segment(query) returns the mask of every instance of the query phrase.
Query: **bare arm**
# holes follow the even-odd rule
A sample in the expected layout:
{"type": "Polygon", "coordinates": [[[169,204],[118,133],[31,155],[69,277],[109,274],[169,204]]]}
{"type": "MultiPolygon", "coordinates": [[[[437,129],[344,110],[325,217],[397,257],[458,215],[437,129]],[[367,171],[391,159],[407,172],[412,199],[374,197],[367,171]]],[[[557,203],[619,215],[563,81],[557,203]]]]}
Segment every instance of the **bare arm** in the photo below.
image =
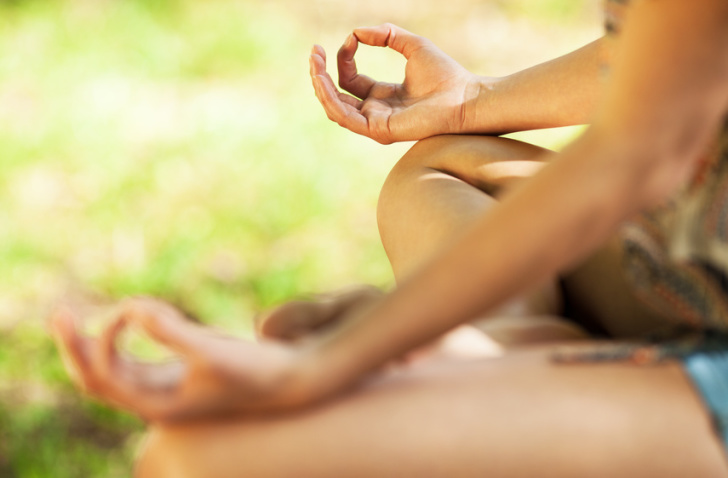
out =
{"type": "Polygon", "coordinates": [[[470,103],[466,103],[464,132],[494,134],[589,123],[600,91],[600,66],[604,41],[600,39],[568,54],[502,78],[476,77],[479,92],[470,103]]]}
{"type": "Polygon", "coordinates": [[[319,382],[315,389],[324,394],[336,390],[385,361],[427,341],[454,326],[475,317],[517,293],[577,262],[611,235],[626,217],[665,199],[687,180],[697,157],[703,153],[714,136],[728,106],[728,3],[722,0],[700,0],[689,4],[680,0],[665,0],[658,2],[639,2],[634,6],[623,33],[609,83],[591,129],[526,184],[506,198],[500,207],[492,209],[469,231],[371,311],[348,322],[328,336],[312,353],[312,367],[319,382]]]}
{"type": "Polygon", "coordinates": [[[345,128],[384,143],[420,139],[440,134],[478,133],[497,134],[524,130],[586,123],[590,118],[599,88],[599,59],[602,41],[598,40],[569,54],[503,78],[477,76],[466,70],[427,39],[390,24],[355,29],[338,52],[339,85],[346,93],[339,91],[326,71],[326,55],[322,47],[315,45],[310,58],[312,80],[316,94],[330,119],[345,128]],[[380,82],[357,72],[355,57],[359,42],[368,45],[391,48],[404,55],[407,61],[403,84],[380,82]]]}

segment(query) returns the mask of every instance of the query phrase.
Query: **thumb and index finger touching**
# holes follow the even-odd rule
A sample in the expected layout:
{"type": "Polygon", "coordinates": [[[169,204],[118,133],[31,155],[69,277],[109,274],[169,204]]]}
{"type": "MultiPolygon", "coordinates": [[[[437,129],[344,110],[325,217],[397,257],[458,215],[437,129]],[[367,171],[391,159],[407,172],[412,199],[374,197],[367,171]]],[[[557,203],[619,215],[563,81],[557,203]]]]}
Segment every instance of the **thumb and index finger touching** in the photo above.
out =
{"type": "Polygon", "coordinates": [[[422,37],[390,23],[386,23],[381,25],[370,27],[361,27],[354,29],[353,33],[360,42],[370,46],[388,47],[400,53],[408,60],[412,53],[423,46],[426,40],[422,37]]]}
{"type": "Polygon", "coordinates": [[[172,306],[154,299],[144,298],[135,298],[124,301],[114,319],[107,324],[96,339],[85,337],[78,329],[78,318],[70,307],[60,307],[53,314],[50,323],[53,334],[68,368],[82,372],[89,372],[91,368],[107,372],[115,355],[115,342],[122,331],[129,325],[136,325],[154,340],[178,353],[185,354],[199,349],[205,335],[199,333],[199,327],[192,323],[172,306]]]}
{"type": "Polygon", "coordinates": [[[359,42],[369,46],[388,47],[402,54],[408,60],[412,53],[422,47],[426,40],[423,38],[395,25],[388,23],[371,27],[361,27],[354,29],[353,33],[349,36],[337,53],[337,63],[339,74],[339,84],[343,89],[360,98],[367,97],[371,89],[377,82],[371,78],[358,73],[354,57],[358,47],[359,42]]]}
{"type": "MultiPolygon", "coordinates": [[[[103,342],[110,343],[129,325],[137,326],[157,342],[179,352],[195,348],[200,339],[199,327],[184,316],[181,312],[171,305],[156,299],[144,297],[136,297],[125,300],[121,303],[114,319],[109,322],[98,338],[103,342]]],[[[71,321],[70,317],[73,313],[67,308],[62,308],[53,319],[55,329],[59,329],[58,324],[63,328],[69,329],[71,321]]]]}
{"type": "Polygon", "coordinates": [[[185,355],[201,350],[207,334],[202,333],[199,326],[189,320],[176,308],[160,300],[149,298],[133,298],[123,304],[121,314],[126,322],[137,326],[154,340],[175,352],[185,355]]]}
{"type": "Polygon", "coordinates": [[[131,299],[124,302],[114,317],[96,337],[86,336],[80,331],[80,319],[70,307],[59,307],[53,314],[50,321],[51,330],[66,368],[75,383],[87,393],[146,418],[158,417],[173,413],[179,404],[173,395],[169,395],[170,385],[179,383],[180,368],[172,363],[139,366],[129,368],[131,362],[120,361],[116,344],[119,335],[128,325],[136,325],[147,333],[154,340],[183,355],[191,356],[201,336],[197,327],[170,305],[151,299],[131,299]],[[143,367],[147,372],[138,374],[143,367]],[[171,367],[175,367],[174,373],[170,374],[171,367]]]}

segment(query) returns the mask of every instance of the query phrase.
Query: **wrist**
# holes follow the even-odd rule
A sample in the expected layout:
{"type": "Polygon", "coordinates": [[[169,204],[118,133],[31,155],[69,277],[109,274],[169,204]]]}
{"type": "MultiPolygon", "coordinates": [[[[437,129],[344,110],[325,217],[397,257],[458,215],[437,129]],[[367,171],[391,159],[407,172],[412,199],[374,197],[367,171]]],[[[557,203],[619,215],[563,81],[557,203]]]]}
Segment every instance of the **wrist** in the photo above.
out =
{"type": "MultiPolygon", "coordinates": [[[[366,341],[352,340],[352,329],[371,320],[370,314],[384,299],[378,292],[375,297],[367,299],[363,305],[352,308],[330,326],[307,337],[293,346],[293,355],[290,368],[286,376],[287,387],[291,398],[291,406],[302,406],[320,401],[350,387],[380,366],[381,357],[372,352],[372,347],[366,346],[357,352],[358,346],[366,345],[366,341]]],[[[356,334],[360,339],[362,335],[356,334]]]]}
{"type": "Polygon", "coordinates": [[[324,359],[322,350],[318,343],[318,339],[313,341],[305,341],[294,346],[292,357],[289,366],[281,376],[281,386],[276,387],[279,391],[277,399],[273,400],[276,409],[291,409],[306,406],[317,402],[334,393],[338,388],[335,383],[332,376],[327,369],[327,363],[324,359]]]}
{"type": "Polygon", "coordinates": [[[474,75],[465,88],[461,114],[462,119],[461,126],[461,133],[477,133],[486,134],[503,133],[499,130],[498,111],[496,105],[496,101],[499,89],[499,84],[505,79],[502,77],[491,77],[474,75]]]}
{"type": "Polygon", "coordinates": [[[318,402],[349,388],[375,368],[367,366],[369,359],[368,354],[362,354],[355,352],[355,344],[343,339],[342,328],[346,329],[348,324],[344,322],[321,332],[300,344],[297,354],[292,379],[294,394],[297,398],[299,406],[318,402]]]}
{"type": "Polygon", "coordinates": [[[295,345],[289,348],[290,356],[287,366],[280,370],[273,382],[269,384],[271,393],[263,397],[263,408],[270,411],[288,410],[302,407],[317,401],[315,367],[311,367],[311,360],[305,346],[295,345]]]}

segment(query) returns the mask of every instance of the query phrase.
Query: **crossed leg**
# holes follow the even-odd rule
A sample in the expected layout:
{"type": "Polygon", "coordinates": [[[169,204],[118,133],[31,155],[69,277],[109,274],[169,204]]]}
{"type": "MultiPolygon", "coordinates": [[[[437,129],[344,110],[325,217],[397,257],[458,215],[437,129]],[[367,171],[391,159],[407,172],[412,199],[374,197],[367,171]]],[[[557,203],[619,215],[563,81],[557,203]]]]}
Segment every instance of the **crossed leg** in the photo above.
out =
{"type": "MultiPolygon", "coordinates": [[[[313,408],[281,416],[240,418],[223,423],[210,422],[153,428],[138,465],[138,477],[254,477],[485,476],[637,476],[727,476],[723,454],[703,407],[677,363],[641,368],[623,364],[556,365],[547,360],[553,341],[583,336],[578,329],[552,316],[558,312],[558,297],[549,283],[503,310],[502,328],[488,330],[508,343],[541,342],[533,347],[511,349],[502,358],[464,361],[431,361],[378,376],[350,393],[313,408]]],[[[492,196],[537,169],[547,150],[501,138],[462,137],[438,137],[418,143],[394,168],[382,192],[379,210],[380,234],[397,276],[402,278],[453,238],[455,233],[496,202],[492,196]]]]}
{"type": "MultiPolygon", "coordinates": [[[[378,216],[380,235],[397,280],[401,280],[447,244],[488,209],[497,205],[497,197],[506,189],[540,169],[551,152],[533,145],[513,140],[495,137],[455,135],[434,137],[418,142],[394,167],[383,186],[379,201],[378,216]]],[[[575,324],[561,319],[561,300],[559,288],[555,279],[489,313],[488,320],[476,322],[480,329],[502,346],[586,337],[585,332],[575,324]]],[[[282,338],[288,338],[317,327],[350,306],[362,304],[376,295],[369,287],[326,297],[318,301],[289,303],[263,317],[263,331],[282,338]]],[[[460,329],[457,334],[447,335],[447,341],[451,344],[464,337],[473,338],[460,329]]]]}
{"type": "MultiPolygon", "coordinates": [[[[497,199],[506,190],[532,175],[545,165],[553,153],[548,150],[526,143],[500,137],[455,135],[434,137],[418,142],[395,166],[386,181],[380,196],[378,216],[381,237],[396,276],[399,280],[410,273],[448,243],[489,208],[497,206],[497,199]]],[[[640,335],[664,326],[666,319],[644,305],[634,297],[621,272],[621,241],[616,236],[585,261],[563,276],[561,280],[572,313],[582,324],[617,337],[640,335]]],[[[549,281],[491,313],[491,317],[476,324],[491,337],[506,345],[557,339],[585,337],[574,322],[562,320],[564,299],[556,277],[549,281]]]]}
{"type": "Polygon", "coordinates": [[[357,390],[314,408],[286,415],[154,428],[138,467],[138,478],[209,478],[268,477],[334,478],[405,477],[431,478],[470,477],[553,477],[566,478],[630,476],[667,478],[691,476],[728,477],[722,450],[712,431],[709,420],[678,364],[639,368],[623,364],[555,365],[547,361],[548,348],[540,347],[513,351],[502,358],[428,365],[378,377],[357,390]]]}
{"type": "MultiPolygon", "coordinates": [[[[552,153],[548,150],[526,143],[500,137],[455,135],[434,137],[418,142],[395,166],[388,176],[379,198],[378,217],[380,236],[396,277],[398,281],[410,274],[465,230],[490,208],[497,207],[498,197],[508,188],[538,171],[552,153]]],[[[475,322],[485,332],[505,346],[527,342],[584,337],[585,333],[573,324],[559,318],[562,299],[557,282],[554,278],[522,296],[514,299],[489,314],[488,320],[475,322]]]]}

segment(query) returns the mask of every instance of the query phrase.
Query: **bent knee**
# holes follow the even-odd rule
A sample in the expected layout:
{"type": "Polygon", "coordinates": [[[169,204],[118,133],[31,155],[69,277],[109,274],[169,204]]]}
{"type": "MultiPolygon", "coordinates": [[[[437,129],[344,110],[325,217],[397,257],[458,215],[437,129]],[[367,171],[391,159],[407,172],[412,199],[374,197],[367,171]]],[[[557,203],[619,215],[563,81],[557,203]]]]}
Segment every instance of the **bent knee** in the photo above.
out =
{"type": "Polygon", "coordinates": [[[490,194],[494,194],[501,188],[511,183],[532,175],[541,168],[550,151],[531,144],[507,138],[488,136],[443,135],[427,138],[419,141],[396,163],[387,178],[382,189],[382,197],[396,196],[395,192],[417,180],[424,174],[435,172],[443,173],[463,181],[490,194]]]}
{"type": "Polygon", "coordinates": [[[425,167],[441,170],[454,170],[479,167],[490,163],[508,161],[543,161],[551,151],[536,145],[504,137],[475,135],[442,135],[428,138],[418,141],[403,157],[396,165],[394,169],[403,170],[425,167]]]}
{"type": "MultiPolygon", "coordinates": [[[[395,177],[409,171],[424,168],[440,169],[449,163],[451,163],[456,156],[460,156],[465,152],[467,144],[473,142],[473,137],[458,135],[441,135],[427,138],[417,141],[396,164],[392,170],[395,177]]],[[[498,140],[501,138],[488,138],[491,140],[498,140]]]]}
{"type": "Polygon", "coordinates": [[[402,188],[413,184],[425,174],[431,173],[436,171],[443,172],[448,169],[448,165],[453,164],[458,157],[462,158],[463,154],[462,142],[467,141],[467,137],[454,135],[444,135],[431,137],[418,141],[394,166],[384,182],[380,196],[379,208],[386,207],[392,200],[402,196],[402,188]]]}

